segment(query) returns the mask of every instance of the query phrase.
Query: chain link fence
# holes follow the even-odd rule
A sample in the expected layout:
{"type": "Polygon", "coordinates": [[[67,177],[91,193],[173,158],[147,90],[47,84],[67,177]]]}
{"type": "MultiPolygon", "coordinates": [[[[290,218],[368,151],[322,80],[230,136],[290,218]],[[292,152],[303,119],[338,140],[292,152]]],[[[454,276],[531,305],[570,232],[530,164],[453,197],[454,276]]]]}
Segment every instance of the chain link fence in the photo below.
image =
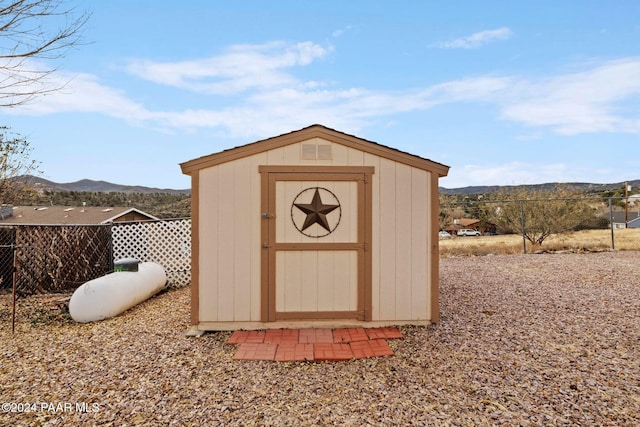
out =
{"type": "Polygon", "coordinates": [[[89,226],[49,225],[14,225],[0,227],[0,235],[2,250],[0,264],[0,275],[3,279],[1,285],[3,289],[12,289],[15,276],[16,294],[21,295],[29,295],[38,293],[65,292],[77,287],[84,282],[100,276],[112,269],[110,229],[108,225],[89,226]]]}
{"type": "Polygon", "coordinates": [[[15,251],[16,233],[16,227],[0,227],[0,289],[11,289],[13,285],[15,251]]]}
{"type": "Polygon", "coordinates": [[[611,249],[616,249],[616,231],[634,228],[640,229],[640,206],[636,203],[630,203],[625,198],[617,197],[604,198],[600,197],[558,198],[536,198],[501,200],[486,200],[481,197],[475,198],[466,197],[461,201],[440,202],[440,229],[449,233],[452,237],[470,235],[477,231],[482,235],[501,235],[514,234],[522,236],[523,250],[526,254],[528,244],[542,244],[548,236],[569,232],[587,230],[610,230],[610,240],[608,244],[611,249]]]}
{"type": "Polygon", "coordinates": [[[190,284],[191,236],[191,219],[180,219],[129,223],[116,223],[101,225],[0,225],[0,290],[12,290],[15,282],[16,295],[22,296],[45,293],[71,292],[83,283],[113,271],[113,261],[122,258],[135,258],[142,262],[156,262],[165,268],[169,287],[181,287],[190,284]]]}

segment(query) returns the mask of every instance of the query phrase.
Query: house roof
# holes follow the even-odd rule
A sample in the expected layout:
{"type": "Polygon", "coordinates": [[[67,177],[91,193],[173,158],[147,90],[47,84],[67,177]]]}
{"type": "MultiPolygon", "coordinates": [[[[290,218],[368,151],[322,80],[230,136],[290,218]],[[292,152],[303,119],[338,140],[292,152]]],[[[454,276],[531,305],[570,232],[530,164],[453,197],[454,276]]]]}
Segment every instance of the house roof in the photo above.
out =
{"type": "MultiPolygon", "coordinates": [[[[613,223],[625,223],[625,212],[621,211],[615,211],[617,212],[612,212],[613,223]]],[[[635,221],[640,219],[640,212],[636,211],[629,211],[628,214],[628,221],[631,222],[635,221]]],[[[609,219],[609,213],[605,216],[609,219]]]]}
{"type": "Polygon", "coordinates": [[[116,221],[119,218],[131,213],[139,215],[151,220],[157,218],[138,209],[129,207],[101,207],[87,206],[83,207],[61,206],[26,206],[22,207],[12,207],[12,215],[2,215],[0,218],[0,224],[70,224],[74,225],[97,224],[104,224],[116,221]]]}
{"type": "Polygon", "coordinates": [[[457,221],[459,222],[455,225],[459,225],[463,227],[461,228],[465,228],[473,225],[480,222],[480,220],[479,219],[471,218],[459,218],[457,221]]]}
{"type": "Polygon", "coordinates": [[[449,166],[383,145],[335,130],[318,124],[295,131],[233,148],[201,157],[180,164],[183,174],[191,175],[195,171],[249,156],[273,149],[315,138],[321,138],[335,143],[344,145],[358,150],[412,166],[421,169],[438,173],[438,176],[442,177],[448,174],[449,166]]]}

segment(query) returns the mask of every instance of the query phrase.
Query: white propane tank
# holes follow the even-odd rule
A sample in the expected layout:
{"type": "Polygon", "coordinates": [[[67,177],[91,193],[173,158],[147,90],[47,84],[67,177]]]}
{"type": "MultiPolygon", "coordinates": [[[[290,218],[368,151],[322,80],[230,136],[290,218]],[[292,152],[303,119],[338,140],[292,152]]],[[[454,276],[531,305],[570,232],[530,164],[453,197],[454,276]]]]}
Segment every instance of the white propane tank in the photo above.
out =
{"type": "Polygon", "coordinates": [[[84,323],[106,319],[115,316],[148,299],[163,289],[167,281],[166,273],[161,265],[153,262],[144,262],[139,264],[138,271],[117,271],[84,283],[73,294],[69,303],[69,311],[72,318],[77,322],[84,323]]]}

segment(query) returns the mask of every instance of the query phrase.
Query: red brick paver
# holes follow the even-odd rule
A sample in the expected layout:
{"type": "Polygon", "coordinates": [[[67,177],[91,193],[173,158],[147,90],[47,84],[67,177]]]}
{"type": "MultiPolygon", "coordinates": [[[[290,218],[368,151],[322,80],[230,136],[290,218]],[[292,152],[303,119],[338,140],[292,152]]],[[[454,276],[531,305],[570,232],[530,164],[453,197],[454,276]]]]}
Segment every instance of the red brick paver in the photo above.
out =
{"type": "Polygon", "coordinates": [[[333,334],[331,329],[301,329],[299,333],[299,343],[333,343],[333,334]]]}
{"type": "Polygon", "coordinates": [[[233,358],[239,360],[274,360],[277,348],[277,344],[267,343],[241,343],[233,358]]]}
{"type": "Polygon", "coordinates": [[[248,335],[248,331],[234,331],[231,336],[227,339],[226,344],[236,344],[245,342],[246,338],[248,335]]]}
{"type": "Polygon", "coordinates": [[[359,341],[365,341],[370,340],[364,328],[349,328],[347,329],[337,329],[333,331],[333,337],[335,343],[349,343],[359,341]]]}
{"type": "Polygon", "coordinates": [[[352,359],[354,357],[353,353],[349,344],[321,343],[314,345],[314,356],[315,360],[335,361],[352,359]]]}
{"type": "Polygon", "coordinates": [[[264,342],[279,344],[291,343],[295,344],[299,343],[299,334],[300,330],[296,329],[275,329],[273,330],[267,330],[265,335],[264,342]]]}
{"type": "Polygon", "coordinates": [[[314,344],[285,343],[278,346],[275,356],[275,361],[314,361],[314,344]]]}
{"type": "Polygon", "coordinates": [[[367,334],[370,339],[399,339],[403,337],[402,333],[398,329],[394,327],[385,327],[381,328],[374,328],[366,329],[367,334]]]}
{"type": "Polygon", "coordinates": [[[329,329],[278,329],[262,331],[235,331],[225,343],[230,344],[240,344],[234,356],[235,360],[310,361],[336,361],[363,358],[394,355],[386,340],[402,338],[402,333],[395,327],[384,328],[346,328],[333,330],[329,329]]]}
{"type": "Polygon", "coordinates": [[[375,339],[377,340],[361,341],[354,342],[350,344],[353,354],[355,358],[364,358],[384,356],[388,356],[393,355],[393,352],[386,341],[382,339],[375,339]]]}

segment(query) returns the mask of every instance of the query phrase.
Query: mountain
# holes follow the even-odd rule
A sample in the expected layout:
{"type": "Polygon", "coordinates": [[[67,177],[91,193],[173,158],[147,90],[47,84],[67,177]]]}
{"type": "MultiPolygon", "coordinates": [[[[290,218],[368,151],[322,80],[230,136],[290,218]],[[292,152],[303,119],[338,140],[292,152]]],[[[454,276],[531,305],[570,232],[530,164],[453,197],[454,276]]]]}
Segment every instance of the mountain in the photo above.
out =
{"type": "MultiPolygon", "coordinates": [[[[108,192],[152,194],[156,193],[167,194],[191,194],[191,189],[164,189],[141,186],[135,186],[116,184],[104,181],[97,181],[85,179],[69,183],[58,183],[34,176],[19,177],[19,179],[26,179],[43,189],[56,192],[61,191],[90,192],[108,192]]],[[[568,185],[584,192],[597,192],[623,189],[625,182],[606,184],[592,183],[572,182],[570,183],[549,183],[530,185],[524,185],[528,190],[537,191],[545,191],[552,190],[559,185],[568,185]]],[[[441,194],[463,195],[484,194],[521,188],[522,186],[470,186],[466,187],[452,188],[439,187],[441,194]]],[[[640,179],[626,182],[637,192],[640,187],[640,179]]]]}
{"type": "MultiPolygon", "coordinates": [[[[528,190],[537,191],[550,191],[560,185],[573,187],[583,192],[597,192],[624,189],[625,182],[607,184],[569,182],[571,183],[548,183],[531,185],[517,186],[472,186],[448,189],[441,186],[439,189],[442,194],[463,195],[484,194],[502,191],[508,192],[511,189],[518,189],[524,187],[528,190]]],[[[634,180],[626,182],[637,192],[640,185],[640,180],[634,180]]]]}
{"type": "Polygon", "coordinates": [[[67,183],[58,183],[34,176],[25,176],[18,179],[25,179],[44,190],[56,192],[63,191],[88,192],[105,192],[134,193],[151,194],[155,193],[174,194],[185,194],[187,195],[191,193],[191,189],[164,189],[141,186],[135,186],[116,184],[104,181],[96,181],[87,179],[83,179],[75,182],[67,183]]]}

